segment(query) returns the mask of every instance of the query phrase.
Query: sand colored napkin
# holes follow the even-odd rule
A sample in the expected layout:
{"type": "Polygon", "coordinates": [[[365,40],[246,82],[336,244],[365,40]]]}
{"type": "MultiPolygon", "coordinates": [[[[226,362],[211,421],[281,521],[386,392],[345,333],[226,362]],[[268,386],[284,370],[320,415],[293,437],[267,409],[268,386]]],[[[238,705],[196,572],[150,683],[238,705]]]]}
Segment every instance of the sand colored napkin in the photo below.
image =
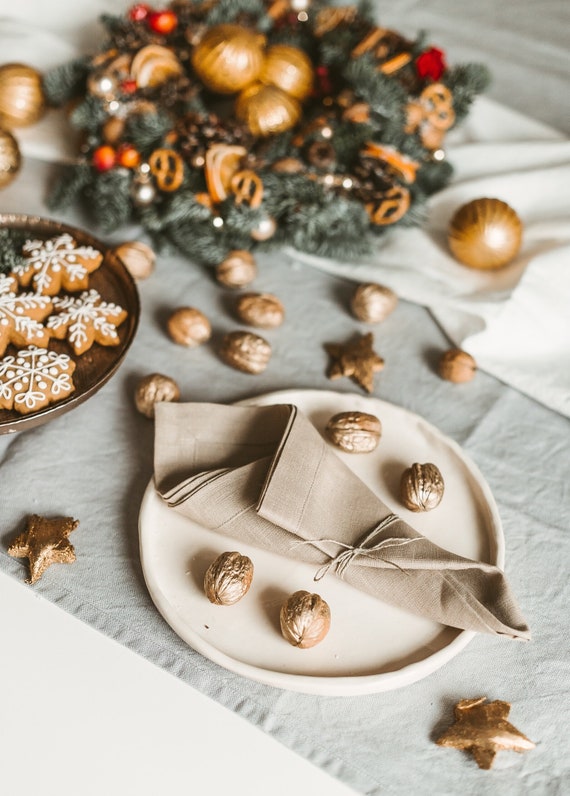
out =
{"type": "Polygon", "coordinates": [[[528,639],[530,634],[502,572],[495,566],[462,558],[435,545],[395,515],[336,455],[310,422],[295,406],[241,407],[212,404],[177,404],[161,403],[156,405],[155,454],[155,481],[158,492],[170,507],[205,527],[243,541],[304,562],[314,563],[317,577],[334,572],[354,586],[392,604],[449,626],[528,639]]]}

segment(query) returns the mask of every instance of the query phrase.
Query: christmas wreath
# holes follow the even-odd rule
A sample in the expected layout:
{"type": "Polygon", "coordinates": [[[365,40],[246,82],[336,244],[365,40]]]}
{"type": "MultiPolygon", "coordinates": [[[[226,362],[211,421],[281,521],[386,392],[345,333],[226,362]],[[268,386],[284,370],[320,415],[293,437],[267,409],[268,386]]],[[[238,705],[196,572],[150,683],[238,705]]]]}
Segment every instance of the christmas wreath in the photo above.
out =
{"type": "Polygon", "coordinates": [[[369,250],[372,239],[395,225],[419,224],[425,199],[446,184],[452,172],[443,148],[445,134],[467,114],[473,98],[488,85],[487,68],[473,63],[449,68],[442,51],[426,43],[423,35],[412,42],[396,32],[379,27],[366,7],[332,7],[319,0],[178,0],[162,11],[137,3],[122,17],[102,17],[108,37],[100,53],[59,67],[44,76],[44,91],[50,104],[67,107],[71,124],[83,132],[79,158],[61,173],[51,193],[51,207],[63,207],[83,198],[98,225],[108,232],[134,219],[159,243],[171,243],[199,263],[217,263],[231,250],[283,244],[327,256],[352,258],[369,250]]]}

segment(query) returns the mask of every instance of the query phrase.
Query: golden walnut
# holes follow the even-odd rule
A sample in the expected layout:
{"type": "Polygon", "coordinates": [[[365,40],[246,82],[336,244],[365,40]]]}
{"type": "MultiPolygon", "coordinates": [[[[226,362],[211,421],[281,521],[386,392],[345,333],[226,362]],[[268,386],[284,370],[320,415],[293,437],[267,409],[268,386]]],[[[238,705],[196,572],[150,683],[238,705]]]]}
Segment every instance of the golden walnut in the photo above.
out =
{"type": "Polygon", "coordinates": [[[148,278],[154,269],[156,258],[154,251],[147,245],[138,241],[132,241],[121,244],[114,249],[115,253],[122,261],[133,278],[137,280],[142,280],[148,278]]]}
{"type": "Polygon", "coordinates": [[[388,316],[396,308],[398,301],[396,294],[389,288],[379,284],[373,283],[366,283],[358,285],[351,299],[351,308],[354,315],[360,320],[367,323],[379,323],[385,320],[388,316]]]}
{"type": "Polygon", "coordinates": [[[466,352],[460,349],[450,349],[442,355],[439,364],[439,374],[444,379],[456,383],[465,383],[470,381],[474,378],[477,368],[476,362],[472,356],[466,352]]]}
{"type": "Polygon", "coordinates": [[[236,311],[238,316],[243,322],[255,327],[264,328],[274,328],[280,326],[284,319],[284,309],[283,305],[277,297],[268,293],[246,293],[239,297],[236,306],[236,311]]]}
{"type": "Polygon", "coordinates": [[[211,326],[209,321],[203,313],[195,308],[187,307],[181,307],[173,312],[169,318],[167,324],[169,335],[174,342],[180,345],[188,347],[195,347],[209,340],[211,333],[211,326]]]}
{"type": "Polygon", "coordinates": [[[255,278],[257,274],[257,267],[253,256],[248,250],[232,250],[227,256],[216,268],[216,278],[218,282],[226,287],[237,288],[243,287],[251,283],[255,278]]]}
{"type": "Polygon", "coordinates": [[[299,590],[291,595],[283,604],[280,611],[280,623],[282,635],[291,645],[303,649],[312,647],[321,642],[329,631],[331,619],[330,609],[326,601],[317,594],[312,594],[303,590],[299,590]]]}
{"type": "Polygon", "coordinates": [[[262,373],[267,366],[271,355],[271,345],[263,338],[250,332],[236,331],[227,334],[223,337],[219,352],[221,358],[225,363],[238,370],[255,375],[262,373]]]}
{"type": "Polygon", "coordinates": [[[234,551],[222,553],[207,569],[204,579],[204,591],[209,601],[218,605],[231,605],[237,603],[248,591],[252,583],[254,568],[250,558],[234,551]]]}
{"type": "Polygon", "coordinates": [[[402,501],[407,508],[414,512],[429,511],[438,506],[442,499],[444,492],[444,482],[440,471],[433,463],[414,463],[411,467],[406,469],[402,475],[400,487],[402,501]]]}
{"type": "Polygon", "coordinates": [[[376,449],[382,433],[382,426],[380,420],[374,415],[357,411],[339,413],[330,418],[325,429],[326,435],[336,446],[349,453],[369,453],[376,449]]]}
{"type": "Polygon", "coordinates": [[[158,373],[152,373],[142,378],[138,384],[135,393],[135,402],[137,410],[145,416],[152,419],[155,413],[155,403],[164,401],[175,402],[179,400],[180,396],[180,390],[176,382],[169,377],[158,373]]]}

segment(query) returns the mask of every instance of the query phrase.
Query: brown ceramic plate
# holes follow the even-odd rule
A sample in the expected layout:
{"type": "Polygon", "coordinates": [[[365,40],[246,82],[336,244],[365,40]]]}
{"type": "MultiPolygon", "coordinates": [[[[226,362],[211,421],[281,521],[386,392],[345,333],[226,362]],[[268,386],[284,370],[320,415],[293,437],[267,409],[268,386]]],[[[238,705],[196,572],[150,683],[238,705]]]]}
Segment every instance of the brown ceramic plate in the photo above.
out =
{"type": "MultiPolygon", "coordinates": [[[[140,309],[138,294],[134,281],[122,262],[113,250],[100,241],[79,229],[54,221],[34,216],[0,213],[0,229],[8,228],[22,230],[34,239],[48,239],[68,232],[81,245],[90,245],[103,253],[103,261],[100,267],[89,276],[89,287],[97,290],[105,301],[117,303],[128,312],[128,316],[118,328],[119,346],[105,347],[96,343],[81,356],[76,356],[66,341],[50,340],[48,349],[67,354],[77,363],[73,378],[76,389],[71,395],[38,411],[26,415],[10,410],[0,410],[0,434],[12,433],[37,426],[72,409],[89,398],[111,378],[123,360],[134,338],[138,324],[140,309]]],[[[5,355],[16,353],[14,346],[9,346],[5,355]]]]}

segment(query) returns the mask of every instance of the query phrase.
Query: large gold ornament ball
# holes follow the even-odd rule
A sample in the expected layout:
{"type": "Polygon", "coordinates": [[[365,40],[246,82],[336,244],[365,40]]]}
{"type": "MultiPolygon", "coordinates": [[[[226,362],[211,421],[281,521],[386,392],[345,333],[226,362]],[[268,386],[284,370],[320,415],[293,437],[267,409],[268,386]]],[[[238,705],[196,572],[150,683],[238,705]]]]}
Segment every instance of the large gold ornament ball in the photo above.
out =
{"type": "Polygon", "coordinates": [[[458,209],[450,223],[448,235],[449,246],[455,257],[463,264],[476,269],[497,269],[506,265],[514,259],[520,248],[522,240],[523,226],[518,214],[506,203],[496,198],[481,198],[469,202],[458,209]]]}
{"type": "Polygon", "coordinates": [[[237,100],[235,108],[237,118],[245,124],[253,135],[260,137],[264,137],[283,132],[293,127],[301,117],[301,106],[299,101],[275,86],[255,83],[242,91],[237,100]]]}
{"type": "Polygon", "coordinates": [[[17,142],[13,135],[9,132],[4,130],[0,130],[0,189],[6,186],[16,177],[21,165],[21,156],[17,142]]]}
{"type": "Polygon", "coordinates": [[[303,51],[295,47],[287,45],[275,45],[268,50],[261,74],[261,81],[276,86],[291,96],[301,101],[308,97],[312,89],[313,83],[313,67],[310,59],[303,51]]]}
{"type": "Polygon", "coordinates": [[[203,37],[192,53],[192,65],[197,75],[207,88],[217,93],[230,94],[238,92],[257,79],[261,71],[264,59],[264,37],[256,32],[237,24],[223,24],[211,28],[203,37]]]}
{"type": "Polygon", "coordinates": [[[12,63],[0,66],[0,124],[7,128],[30,126],[40,119],[45,109],[45,101],[40,72],[24,64],[12,63]]]}

